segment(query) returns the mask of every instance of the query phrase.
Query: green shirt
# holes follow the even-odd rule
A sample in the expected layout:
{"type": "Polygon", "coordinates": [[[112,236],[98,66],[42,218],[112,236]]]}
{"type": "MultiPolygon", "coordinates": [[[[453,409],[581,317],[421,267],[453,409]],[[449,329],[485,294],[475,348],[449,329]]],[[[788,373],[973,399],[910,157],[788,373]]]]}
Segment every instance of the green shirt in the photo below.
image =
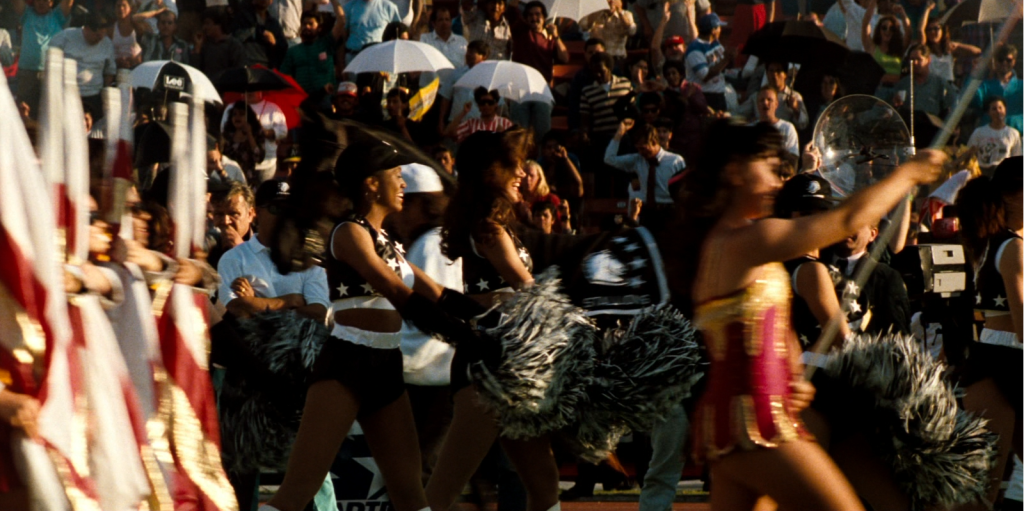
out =
{"type": "Polygon", "coordinates": [[[293,77],[308,95],[323,90],[325,85],[334,83],[335,79],[334,58],[336,43],[331,34],[325,34],[309,44],[303,42],[288,49],[280,68],[281,72],[293,77]]]}

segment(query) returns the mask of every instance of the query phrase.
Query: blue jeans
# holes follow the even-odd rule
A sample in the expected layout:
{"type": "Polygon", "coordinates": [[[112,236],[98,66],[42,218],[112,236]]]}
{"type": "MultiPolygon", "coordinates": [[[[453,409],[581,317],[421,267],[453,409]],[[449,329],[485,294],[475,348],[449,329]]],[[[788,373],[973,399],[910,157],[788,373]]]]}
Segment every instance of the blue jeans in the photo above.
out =
{"type": "Polygon", "coordinates": [[[688,418],[681,404],[676,406],[663,423],[655,425],[650,434],[653,451],[649,467],[644,477],[644,482],[639,501],[639,511],[671,511],[676,494],[676,489],[681,477],[684,464],[682,454],[689,427],[688,418]]]}
{"type": "Polygon", "coordinates": [[[533,129],[535,140],[539,143],[545,134],[550,131],[553,106],[545,101],[535,102],[513,102],[509,101],[510,115],[510,120],[521,127],[533,129]]]}

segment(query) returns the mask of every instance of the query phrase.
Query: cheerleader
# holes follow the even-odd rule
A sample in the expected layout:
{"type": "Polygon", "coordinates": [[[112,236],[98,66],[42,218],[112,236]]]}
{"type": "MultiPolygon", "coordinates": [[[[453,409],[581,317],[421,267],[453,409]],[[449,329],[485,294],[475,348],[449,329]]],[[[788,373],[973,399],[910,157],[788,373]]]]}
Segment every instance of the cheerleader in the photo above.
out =
{"type": "MultiPolygon", "coordinates": [[[[381,227],[385,217],[402,209],[405,185],[399,166],[413,162],[397,146],[379,139],[359,143],[351,143],[337,159],[335,178],[339,193],[352,203],[346,216],[343,202],[325,198],[318,204],[297,204],[298,208],[316,209],[340,220],[324,236],[327,241],[324,257],[334,314],[331,336],[316,359],[301,421],[283,483],[271,501],[260,509],[291,511],[302,510],[318,490],[354,420],[359,420],[375,461],[387,485],[390,500],[398,511],[413,511],[428,508],[420,477],[421,463],[413,417],[403,379],[402,354],[400,349],[402,314],[427,332],[438,332],[455,323],[444,323],[446,315],[435,303],[447,292],[404,258],[401,246],[391,241],[381,227]]],[[[306,186],[311,194],[324,192],[326,182],[306,186]]],[[[307,196],[297,196],[296,201],[305,201],[307,196]]]]}
{"type": "MultiPolygon", "coordinates": [[[[446,213],[442,237],[444,254],[452,260],[463,259],[463,277],[466,293],[488,308],[519,289],[533,284],[531,256],[512,230],[515,216],[513,205],[520,200],[519,187],[525,174],[522,168],[529,142],[527,131],[515,129],[502,133],[478,132],[463,141],[456,161],[459,166],[459,188],[446,213]]],[[[494,416],[479,404],[475,389],[470,386],[468,369],[475,356],[458,346],[452,364],[451,384],[454,397],[454,417],[426,491],[432,510],[447,510],[453,505],[500,432],[494,416]]],[[[527,490],[527,509],[531,511],[558,510],[558,471],[548,437],[517,440],[502,438],[501,442],[527,490]]]]}
{"type": "Polygon", "coordinates": [[[813,399],[814,387],[798,379],[802,371],[799,359],[800,349],[789,322],[790,288],[783,262],[841,240],[863,226],[878,220],[915,186],[935,180],[942,157],[930,151],[831,211],[790,219],[767,219],[781,183],[775,171],[781,136],[769,126],[739,127],[722,121],[710,128],[699,165],[684,178],[681,200],[682,228],[679,241],[701,249],[683,253],[683,287],[690,290],[694,306],[694,324],[700,329],[711,360],[706,390],[700,401],[694,422],[695,455],[711,460],[711,509],[752,509],[761,495],[768,495],[784,509],[851,510],[864,508],[838,467],[806,431],[798,415],[813,399]]]}
{"type": "MultiPolygon", "coordinates": [[[[989,506],[996,501],[1010,449],[1021,457],[1021,413],[1022,309],[1022,268],[1022,233],[1023,223],[1021,157],[1005,159],[997,168],[991,179],[983,176],[970,181],[959,193],[956,202],[963,240],[969,259],[974,264],[975,311],[984,315],[984,327],[977,343],[971,343],[967,350],[960,383],[966,390],[963,400],[964,407],[988,419],[988,428],[999,435],[998,456],[990,474],[989,506]]],[[[955,359],[958,354],[947,354],[955,359]]]]}

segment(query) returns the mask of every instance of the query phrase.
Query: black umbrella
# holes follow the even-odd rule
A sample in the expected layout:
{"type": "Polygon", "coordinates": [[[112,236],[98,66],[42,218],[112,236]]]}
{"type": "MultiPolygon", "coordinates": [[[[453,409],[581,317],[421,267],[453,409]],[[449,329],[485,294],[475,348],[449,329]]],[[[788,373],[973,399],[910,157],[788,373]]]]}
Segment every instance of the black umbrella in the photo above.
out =
{"type": "Polygon", "coordinates": [[[831,69],[844,62],[849,50],[842,40],[810,21],[779,21],[767,25],[750,36],[744,47],[744,53],[757,57],[763,61],[772,61],[798,63],[806,67],[831,69]]]}
{"type": "Polygon", "coordinates": [[[819,96],[822,77],[827,73],[837,77],[845,94],[860,94],[873,95],[886,71],[881,66],[870,54],[863,52],[849,52],[843,64],[833,69],[827,69],[818,68],[802,69],[795,79],[794,89],[801,92],[805,98],[815,98],[819,96]]]}
{"type": "Polygon", "coordinates": [[[288,89],[292,86],[289,83],[271,70],[246,66],[226,70],[218,75],[215,82],[216,88],[222,92],[241,92],[239,93],[288,89]]]}

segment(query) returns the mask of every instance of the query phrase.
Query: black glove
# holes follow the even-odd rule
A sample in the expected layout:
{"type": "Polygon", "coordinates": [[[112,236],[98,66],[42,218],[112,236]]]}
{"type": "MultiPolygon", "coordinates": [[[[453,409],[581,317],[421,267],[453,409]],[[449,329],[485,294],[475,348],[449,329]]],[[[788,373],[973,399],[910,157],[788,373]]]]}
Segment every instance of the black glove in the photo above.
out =
{"type": "MultiPolygon", "coordinates": [[[[483,334],[466,323],[453,317],[440,306],[419,293],[413,293],[399,312],[403,318],[425,333],[442,337],[444,341],[454,346],[462,353],[475,360],[483,360],[490,366],[495,364],[500,360],[501,348],[497,341],[483,334]]],[[[457,304],[466,305],[462,300],[473,301],[458,292],[452,292],[457,304]]],[[[470,311],[460,309],[463,314],[470,311]]],[[[482,306],[476,305],[480,310],[482,306]]]]}
{"type": "Polygon", "coordinates": [[[462,320],[469,320],[479,316],[487,311],[485,307],[475,300],[457,291],[445,288],[441,294],[437,302],[437,306],[450,315],[462,320]]]}

